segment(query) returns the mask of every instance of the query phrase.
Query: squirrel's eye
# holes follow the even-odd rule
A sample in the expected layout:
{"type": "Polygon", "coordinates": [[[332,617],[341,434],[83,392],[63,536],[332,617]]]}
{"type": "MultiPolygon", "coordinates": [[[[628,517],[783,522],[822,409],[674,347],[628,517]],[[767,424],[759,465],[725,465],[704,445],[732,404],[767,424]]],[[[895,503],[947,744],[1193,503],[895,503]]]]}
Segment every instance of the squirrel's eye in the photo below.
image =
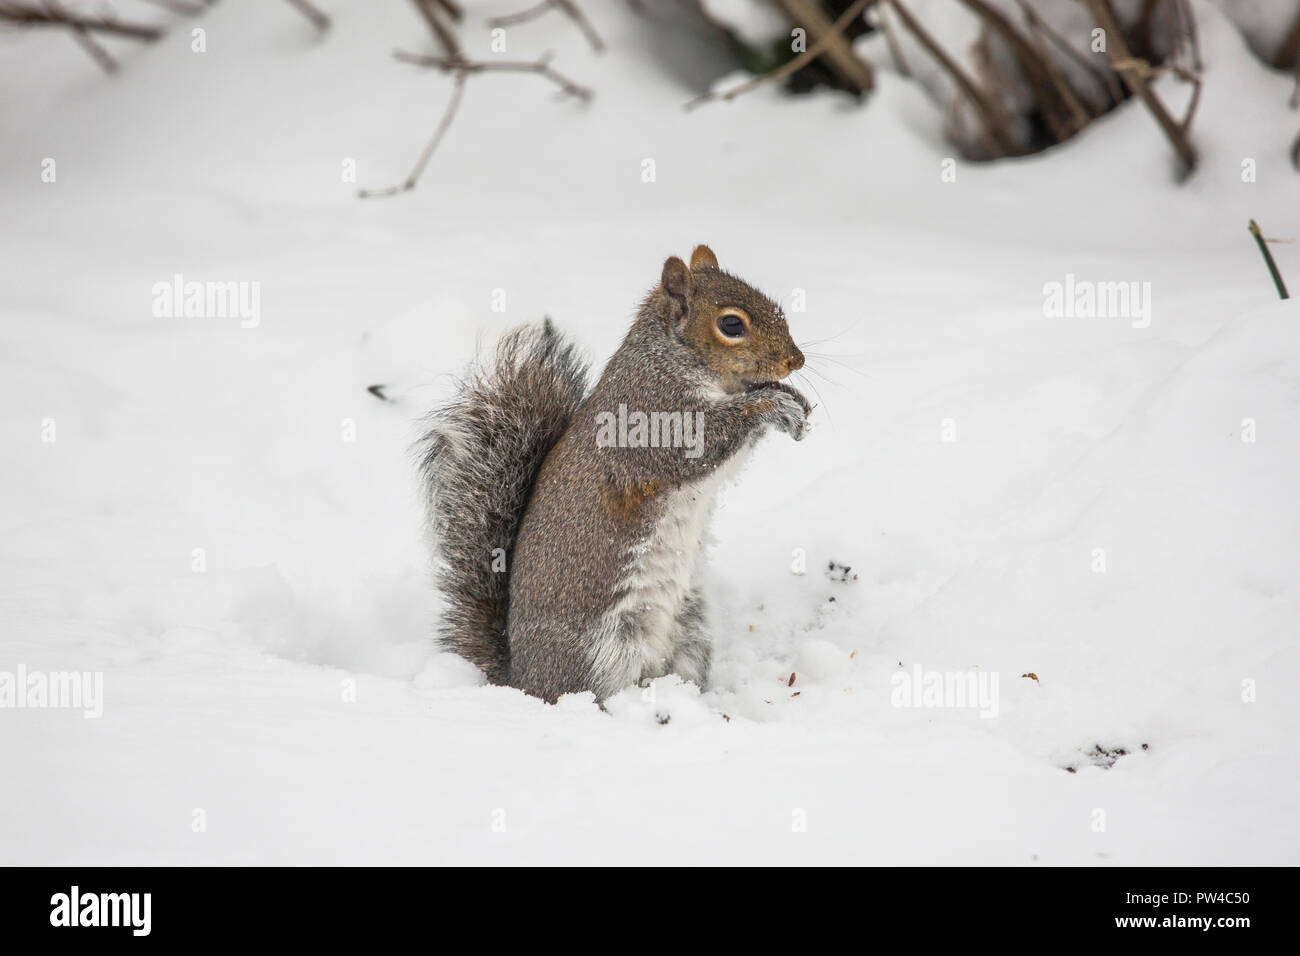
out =
{"type": "Polygon", "coordinates": [[[717,319],[717,326],[720,332],[729,338],[738,338],[744,335],[745,331],[745,324],[743,319],[738,315],[734,313],[725,313],[717,319]]]}

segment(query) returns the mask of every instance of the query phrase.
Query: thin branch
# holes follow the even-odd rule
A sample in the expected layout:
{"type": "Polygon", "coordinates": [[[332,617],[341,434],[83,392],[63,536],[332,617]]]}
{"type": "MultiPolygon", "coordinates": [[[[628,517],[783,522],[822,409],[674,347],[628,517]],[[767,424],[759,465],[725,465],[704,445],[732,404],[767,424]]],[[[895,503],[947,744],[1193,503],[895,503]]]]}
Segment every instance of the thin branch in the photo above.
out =
{"type": "Polygon", "coordinates": [[[1184,134],[1188,133],[1200,102],[1203,84],[1202,75],[1202,64],[1196,20],[1188,0],[1173,0],[1174,14],[1174,52],[1175,63],[1178,67],[1175,72],[1184,80],[1193,84],[1193,92],[1181,124],[1184,134]],[[1184,55],[1185,50],[1190,60],[1190,68],[1184,68],[1178,62],[1184,55]]]}
{"type": "Polygon", "coordinates": [[[117,72],[118,66],[117,62],[100,43],[94,39],[84,27],[75,26],[71,28],[73,37],[78,43],[105,72],[111,75],[117,72]]]}
{"type": "Polygon", "coordinates": [[[850,18],[843,27],[837,27],[825,10],[820,0],[775,0],[776,4],[785,12],[787,19],[794,27],[804,29],[814,42],[826,37],[829,43],[819,61],[836,76],[846,88],[860,95],[872,91],[875,81],[874,72],[870,63],[864,61],[855,54],[851,44],[843,34],[855,18],[850,18]]]}
{"type": "Polygon", "coordinates": [[[1183,164],[1186,172],[1190,172],[1197,165],[1197,154],[1188,137],[1187,132],[1171,115],[1147,83],[1144,70],[1138,66],[1128,47],[1108,0],[1084,0],[1093,16],[1097,26],[1104,30],[1107,37],[1107,56],[1130,92],[1142,100],[1167,136],[1183,164]]]}
{"type": "Polygon", "coordinates": [[[1201,55],[1197,25],[1190,4],[1190,0],[1175,0],[1176,18],[1179,30],[1180,47],[1184,38],[1191,53],[1191,67],[1194,73],[1200,75],[1203,71],[1203,63],[1201,55]]]}
{"type": "Polygon", "coordinates": [[[541,0],[533,5],[513,13],[490,18],[487,24],[495,29],[524,23],[537,18],[551,10],[559,10],[567,15],[578,27],[583,32],[589,43],[595,51],[602,52],[605,48],[604,42],[586,16],[573,0],[541,0]]]}
{"type": "Polygon", "coordinates": [[[974,82],[957,63],[922,26],[900,0],[890,0],[891,5],[903,24],[929,53],[949,74],[958,88],[970,101],[982,119],[981,134],[994,157],[1014,154],[1016,150],[1002,122],[998,111],[974,82]]]}
{"type": "Polygon", "coordinates": [[[1067,139],[1086,125],[1092,118],[1049,56],[1042,50],[1041,41],[1037,51],[1004,14],[983,0],[961,0],[973,13],[999,34],[1010,49],[1033,93],[1035,99],[1058,141],[1067,139]]]}
{"type": "Polygon", "coordinates": [[[604,50],[604,45],[603,41],[587,17],[573,0],[553,0],[554,4],[560,8],[578,27],[584,34],[595,51],[600,52],[604,50]]]}
{"type": "Polygon", "coordinates": [[[454,0],[435,0],[444,10],[453,21],[458,22],[462,20],[464,16],[463,8],[454,0]]]}
{"type": "Polygon", "coordinates": [[[1002,128],[1009,128],[1010,121],[1008,111],[1005,105],[1008,101],[1008,86],[1007,79],[997,64],[992,53],[990,42],[992,32],[988,23],[981,20],[976,41],[971,45],[969,53],[980,88],[988,105],[997,114],[997,125],[1002,128]]]}
{"type": "Polygon", "coordinates": [[[437,5],[437,0],[410,0],[413,4],[447,54],[454,57],[461,55],[461,48],[455,33],[443,18],[449,15],[445,6],[437,5]]]}
{"type": "Polygon", "coordinates": [[[160,8],[176,14],[188,17],[196,17],[206,8],[202,3],[190,3],[183,0],[144,0],[149,3],[160,8]]]}
{"type": "Polygon", "coordinates": [[[1112,70],[1102,68],[1078,50],[1036,12],[1027,0],[1016,0],[1027,22],[1035,33],[1040,33],[1053,43],[1055,47],[1092,75],[1102,86],[1111,103],[1117,103],[1123,99],[1123,88],[1112,70]]]}
{"type": "Polygon", "coordinates": [[[1043,61],[1045,69],[1062,94],[1062,97],[1071,113],[1074,124],[1073,132],[1077,132],[1097,117],[1098,113],[1077,94],[1067,78],[1049,52],[1045,40],[1045,32],[1041,29],[1042,21],[1035,23],[1031,19],[1030,30],[1036,51],[1043,61]]]}
{"type": "Polygon", "coordinates": [[[401,62],[430,67],[452,74],[454,83],[452,95],[434,132],[408,175],[401,183],[383,189],[359,190],[358,198],[380,198],[392,196],[414,189],[436,150],[448,131],[461,103],[468,78],[472,75],[485,72],[527,72],[539,74],[559,86],[563,93],[588,101],[593,95],[592,91],[578,84],[551,68],[549,53],[536,61],[472,61],[458,55],[448,56],[432,56],[396,51],[393,56],[401,62]]]}
{"type": "Polygon", "coordinates": [[[1193,85],[1192,95],[1180,126],[1185,137],[1189,134],[1191,126],[1201,98],[1203,83],[1200,74],[1192,74],[1190,78],[1186,77],[1193,85]]]}
{"type": "Polygon", "coordinates": [[[147,42],[159,39],[164,34],[161,29],[154,26],[123,21],[111,16],[83,16],[51,3],[38,7],[0,1],[0,20],[26,26],[60,26],[87,31],[116,35],[147,42]]]}
{"type": "Polygon", "coordinates": [[[359,198],[381,198],[391,196],[414,189],[419,179],[451,124],[456,114],[463,96],[467,77],[466,72],[457,72],[454,77],[452,95],[434,132],[406,179],[398,185],[378,190],[359,190],[358,194],[359,198]]]}
{"type": "Polygon", "coordinates": [[[501,15],[489,18],[487,22],[490,28],[502,28],[525,23],[540,16],[554,8],[550,0],[540,0],[532,6],[525,8],[514,13],[501,15]]]}
{"type": "Polygon", "coordinates": [[[1133,40],[1131,48],[1136,50],[1138,55],[1144,58],[1152,58],[1153,43],[1152,38],[1152,25],[1155,19],[1156,10],[1162,0],[1140,0],[1141,6],[1136,18],[1129,26],[1127,36],[1133,40]]]}
{"type": "Polygon", "coordinates": [[[1185,134],[1189,131],[1200,101],[1203,86],[1202,65],[1196,21],[1189,0],[1173,0],[1174,17],[1171,28],[1174,32],[1172,43],[1173,52],[1171,61],[1155,68],[1140,58],[1127,65],[1140,71],[1145,79],[1163,72],[1172,72],[1181,79],[1193,85],[1192,95],[1180,126],[1185,134]],[[1190,66],[1184,66],[1180,61],[1186,57],[1190,62],[1190,66]]]}
{"type": "Polygon", "coordinates": [[[875,11],[875,16],[883,32],[894,63],[901,76],[911,78],[913,74],[904,57],[895,31],[890,20],[886,15],[886,7],[882,5],[875,11]]]}
{"type": "Polygon", "coordinates": [[[769,82],[780,81],[793,74],[821,55],[851,22],[876,0],[856,0],[832,25],[831,30],[818,39],[807,50],[768,73],[760,75],[722,92],[707,91],[685,104],[685,109],[690,110],[713,100],[730,101],[751,90],[769,82]]]}
{"type": "Polygon", "coordinates": [[[324,31],[328,29],[331,23],[330,18],[309,0],[288,0],[286,1],[309,20],[317,30],[324,31]]]}
{"type": "Polygon", "coordinates": [[[565,93],[586,100],[591,99],[594,94],[590,89],[579,84],[550,67],[551,54],[545,54],[536,61],[476,61],[457,56],[441,56],[414,54],[398,50],[394,55],[399,61],[431,67],[441,71],[459,74],[473,74],[487,72],[515,72],[536,73],[552,81],[565,93]]]}

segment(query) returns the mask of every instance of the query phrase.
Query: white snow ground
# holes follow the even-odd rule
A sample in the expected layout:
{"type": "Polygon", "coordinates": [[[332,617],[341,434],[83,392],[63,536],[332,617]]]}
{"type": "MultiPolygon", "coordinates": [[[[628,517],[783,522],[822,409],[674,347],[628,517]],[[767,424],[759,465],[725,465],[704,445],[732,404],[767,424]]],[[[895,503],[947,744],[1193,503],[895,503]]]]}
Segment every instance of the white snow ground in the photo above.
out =
{"type": "MultiPolygon", "coordinates": [[[[794,101],[771,89],[686,114],[622,4],[588,5],[612,49],[597,57],[561,16],[510,30],[510,56],[557,51],[556,67],[599,91],[590,106],[560,100],[535,76],[474,77],[458,119],[414,194],[362,202],[353,193],[402,178],[444,106],[450,80],[388,59],[392,48],[424,49],[423,28],[406,4],[326,4],[336,23],[323,41],[285,4],[226,1],[203,16],[208,51],[191,53],[187,23],[137,5],[172,31],[152,48],[115,45],[124,69],[109,79],[63,34],[0,35],[9,82],[0,97],[0,669],[103,671],[103,717],[56,709],[0,709],[0,863],[831,863],[1155,864],[1298,863],[1296,625],[1300,618],[1300,306],[1278,301],[1245,226],[1251,215],[1281,238],[1300,233],[1300,178],[1284,157],[1297,126],[1286,77],[1265,71],[1217,14],[1198,3],[1209,76],[1196,125],[1202,168],[1178,186],[1166,142],[1135,103],[1049,155],[984,167],[958,162],[956,182],[941,181],[942,118],[919,89],[887,74],[865,109],[829,93],[794,101]],[[806,289],[807,312],[790,314],[797,339],[819,340],[817,430],[803,445],[769,437],[717,514],[710,577],[719,644],[713,685],[703,694],[670,678],[613,699],[607,715],[582,698],[551,707],[509,689],[483,687],[474,669],[430,646],[437,600],[428,582],[409,452],[418,419],[475,351],[511,325],[550,314],[599,361],[612,351],[664,258],[706,241],[729,267],[791,304],[806,289]],[[153,317],[151,288],[174,276],[261,283],[261,320],[153,317]],[[1044,285],[1064,278],[1151,283],[1152,320],[1044,317],[1044,285]],[[959,708],[895,708],[891,678],[914,669],[998,675],[997,716],[959,708]],[[1106,770],[1084,755],[1098,746],[1129,751],[1106,770]],[[822,570],[830,560],[850,565],[858,579],[833,583],[822,570]],[[790,573],[795,548],[807,553],[807,574],[790,573]],[[57,182],[41,182],[43,159],[56,159],[57,182]],[[395,405],[365,393],[384,382],[395,405]]],[[[489,56],[482,17],[515,5],[475,4],[470,53],[489,56]]],[[[1299,247],[1274,245],[1281,270],[1300,291],[1299,247]]]]}

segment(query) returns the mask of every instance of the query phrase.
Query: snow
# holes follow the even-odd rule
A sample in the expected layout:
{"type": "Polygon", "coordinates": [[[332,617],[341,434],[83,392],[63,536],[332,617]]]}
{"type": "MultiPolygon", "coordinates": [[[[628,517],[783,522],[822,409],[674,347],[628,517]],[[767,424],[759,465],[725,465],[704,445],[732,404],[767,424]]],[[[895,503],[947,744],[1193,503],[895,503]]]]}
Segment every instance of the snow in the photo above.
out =
{"type": "Polygon", "coordinates": [[[725,24],[746,43],[757,46],[770,44],[790,33],[789,25],[781,11],[775,4],[766,3],[761,0],[703,0],[702,7],[715,22],[725,24]]]}
{"type": "MultiPolygon", "coordinates": [[[[1245,223],[1292,238],[1300,181],[1285,155],[1296,126],[1287,77],[1264,69],[1221,15],[1197,3],[1208,78],[1196,123],[1201,169],[1180,186],[1169,146],[1140,104],[1129,104],[1063,147],[1025,160],[944,167],[943,118],[921,89],[889,73],[863,109],[832,93],[789,99],[771,88],[683,113],[688,96],[641,50],[636,17],[617,4],[590,8],[611,49],[596,56],[566,18],[550,15],[506,33],[512,58],[556,51],[555,67],[598,91],[592,104],[559,99],[540,77],[472,77],[458,118],[415,192],[364,202],[354,192],[403,178],[447,102],[448,78],[389,60],[392,48],[424,49],[423,26],[405,5],[339,5],[322,39],[287,5],[228,2],[192,22],[138,10],[171,30],[152,48],[114,45],[124,68],[106,79],[66,35],[31,32],[0,37],[20,84],[0,89],[0,537],[0,670],[103,672],[103,717],[68,709],[0,709],[0,755],[11,782],[0,802],[0,863],[708,863],[1273,864],[1296,863],[1300,503],[1300,307],[1278,300],[1245,223]],[[613,698],[604,713],[586,696],[550,706],[482,679],[430,640],[439,601],[429,582],[410,449],[419,421],[474,353],[512,325],[550,315],[600,363],[615,347],[664,258],[700,243],[784,303],[810,361],[816,428],[800,445],[772,435],[720,503],[708,573],[717,641],[715,676],[705,693],[670,676],[613,698]],[[260,283],[261,319],[154,317],[152,287],[175,277],[260,283]],[[1045,316],[1045,285],[1077,281],[1151,283],[1151,318],[1045,316]],[[997,709],[893,706],[918,664],[924,674],[997,676],[997,709]],[[206,29],[207,53],[190,52],[192,27],[206,29]],[[57,161],[57,182],[41,182],[42,159],[57,161]]],[[[489,56],[484,18],[511,5],[476,6],[465,34],[470,55],[489,56]]],[[[1281,272],[1300,288],[1297,245],[1273,245],[1281,272]]],[[[1178,84],[1158,85],[1178,109],[1178,84]]]]}
{"type": "Polygon", "coordinates": [[[1252,0],[1213,0],[1225,16],[1235,24],[1260,58],[1269,63],[1273,62],[1300,13],[1284,4],[1277,4],[1252,0]]]}

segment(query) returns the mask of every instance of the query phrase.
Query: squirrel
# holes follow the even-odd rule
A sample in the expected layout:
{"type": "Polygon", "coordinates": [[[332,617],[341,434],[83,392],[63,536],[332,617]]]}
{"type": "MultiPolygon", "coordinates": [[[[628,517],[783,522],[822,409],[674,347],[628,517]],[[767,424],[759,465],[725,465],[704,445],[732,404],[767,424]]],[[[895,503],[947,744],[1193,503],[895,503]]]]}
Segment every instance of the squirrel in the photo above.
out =
{"type": "Polygon", "coordinates": [[[687,262],[671,256],[594,388],[587,391],[588,366],[549,322],[515,329],[500,342],[493,362],[472,366],[450,403],[432,412],[417,451],[446,609],[440,625],[440,644],[481,668],[490,683],[511,686],[553,703],[565,693],[592,692],[600,703],[620,690],[672,672],[704,689],[712,657],[703,596],[698,581],[702,543],[716,495],[762,434],[774,427],[798,441],[807,434],[810,405],[802,394],[781,380],[805,364],[780,307],[754,287],[721,269],[711,248],[700,244],[687,262]]]}

